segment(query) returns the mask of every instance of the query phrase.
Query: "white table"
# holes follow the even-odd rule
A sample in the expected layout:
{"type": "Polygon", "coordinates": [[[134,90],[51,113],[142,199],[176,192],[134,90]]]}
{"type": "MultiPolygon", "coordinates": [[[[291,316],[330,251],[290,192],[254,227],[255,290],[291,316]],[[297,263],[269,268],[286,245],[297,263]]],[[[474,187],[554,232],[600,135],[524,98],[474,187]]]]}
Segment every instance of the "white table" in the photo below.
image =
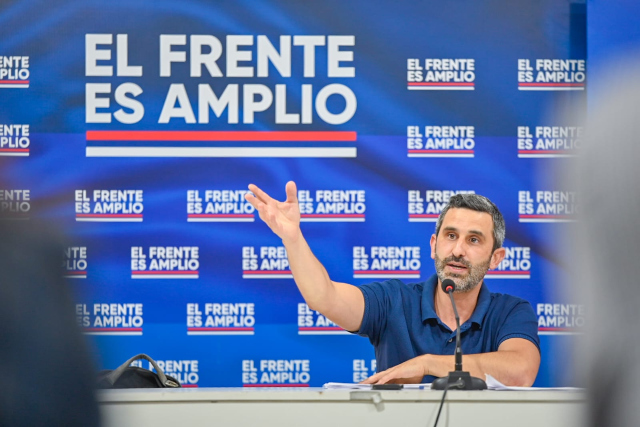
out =
{"type": "MultiPolygon", "coordinates": [[[[218,426],[316,426],[320,427],[355,426],[433,426],[443,392],[427,390],[377,391],[324,390],[316,388],[304,389],[290,389],[199,388],[195,389],[148,389],[99,391],[98,398],[106,427],[152,427],[175,426],[186,427],[207,425],[218,426]]],[[[585,425],[581,420],[584,409],[584,393],[577,391],[448,391],[438,426],[545,427],[561,426],[568,427],[585,425]]]]}

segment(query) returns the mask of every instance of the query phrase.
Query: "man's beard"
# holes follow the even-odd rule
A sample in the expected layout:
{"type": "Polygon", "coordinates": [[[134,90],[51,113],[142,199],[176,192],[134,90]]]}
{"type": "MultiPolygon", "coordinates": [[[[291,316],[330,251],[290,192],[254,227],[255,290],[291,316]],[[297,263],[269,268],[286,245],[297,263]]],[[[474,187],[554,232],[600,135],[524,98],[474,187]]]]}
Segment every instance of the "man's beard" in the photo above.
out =
{"type": "Polygon", "coordinates": [[[436,253],[435,258],[435,265],[437,275],[441,282],[447,279],[452,279],[456,285],[455,292],[465,293],[472,290],[481,282],[489,268],[491,257],[485,262],[475,265],[472,264],[463,258],[459,257],[451,256],[441,260],[436,253]],[[468,272],[466,276],[456,273],[445,273],[444,269],[449,262],[459,263],[463,265],[467,268],[468,272]]]}

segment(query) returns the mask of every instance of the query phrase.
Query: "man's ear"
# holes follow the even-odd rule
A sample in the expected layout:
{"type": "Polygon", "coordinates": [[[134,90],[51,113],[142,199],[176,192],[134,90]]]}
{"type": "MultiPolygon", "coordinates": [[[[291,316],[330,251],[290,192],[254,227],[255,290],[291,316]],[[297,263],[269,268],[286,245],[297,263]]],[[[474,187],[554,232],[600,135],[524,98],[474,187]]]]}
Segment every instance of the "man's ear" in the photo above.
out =
{"type": "Polygon", "coordinates": [[[431,237],[430,241],[431,253],[431,258],[434,259],[435,259],[435,251],[436,241],[437,239],[435,234],[434,233],[431,237]]]}
{"type": "Polygon", "coordinates": [[[501,248],[496,249],[491,256],[490,264],[489,269],[494,269],[498,267],[498,266],[504,258],[506,253],[505,249],[501,247],[501,248]]]}

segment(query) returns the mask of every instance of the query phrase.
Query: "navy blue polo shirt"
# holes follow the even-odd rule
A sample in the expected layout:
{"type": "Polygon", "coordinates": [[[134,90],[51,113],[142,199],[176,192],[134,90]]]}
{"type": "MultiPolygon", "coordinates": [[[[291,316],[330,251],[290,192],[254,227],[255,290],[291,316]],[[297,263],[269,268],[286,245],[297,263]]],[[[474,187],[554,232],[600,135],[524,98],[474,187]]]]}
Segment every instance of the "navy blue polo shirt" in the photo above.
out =
{"type": "MultiPolygon", "coordinates": [[[[378,373],[422,354],[453,355],[455,350],[455,328],[453,331],[438,318],[434,306],[434,293],[437,286],[437,276],[433,275],[427,281],[408,285],[398,280],[391,280],[359,286],[365,298],[365,308],[361,328],[355,333],[368,337],[375,348],[378,373]]],[[[538,328],[537,319],[530,303],[522,299],[508,295],[490,292],[483,282],[476,307],[470,319],[461,325],[461,339],[463,355],[491,352],[496,351],[502,342],[511,338],[523,338],[529,340],[539,348],[538,328]]],[[[430,382],[436,377],[426,376],[423,381],[430,382]]],[[[452,363],[451,370],[455,369],[452,363]]]]}

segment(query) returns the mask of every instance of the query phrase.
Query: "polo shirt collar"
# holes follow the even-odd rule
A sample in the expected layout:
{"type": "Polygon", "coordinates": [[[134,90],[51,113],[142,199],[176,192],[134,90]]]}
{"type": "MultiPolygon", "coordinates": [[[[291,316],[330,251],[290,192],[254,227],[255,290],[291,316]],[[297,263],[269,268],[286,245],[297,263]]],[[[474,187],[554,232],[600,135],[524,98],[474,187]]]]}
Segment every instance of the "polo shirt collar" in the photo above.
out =
{"type": "MultiPolygon", "coordinates": [[[[424,282],[421,304],[422,316],[422,320],[423,322],[429,319],[439,319],[435,311],[434,300],[435,291],[438,284],[437,276],[435,274],[424,282]]],[[[480,327],[488,311],[490,303],[490,291],[483,281],[478,297],[478,301],[474,311],[468,322],[475,323],[480,327]]]]}

